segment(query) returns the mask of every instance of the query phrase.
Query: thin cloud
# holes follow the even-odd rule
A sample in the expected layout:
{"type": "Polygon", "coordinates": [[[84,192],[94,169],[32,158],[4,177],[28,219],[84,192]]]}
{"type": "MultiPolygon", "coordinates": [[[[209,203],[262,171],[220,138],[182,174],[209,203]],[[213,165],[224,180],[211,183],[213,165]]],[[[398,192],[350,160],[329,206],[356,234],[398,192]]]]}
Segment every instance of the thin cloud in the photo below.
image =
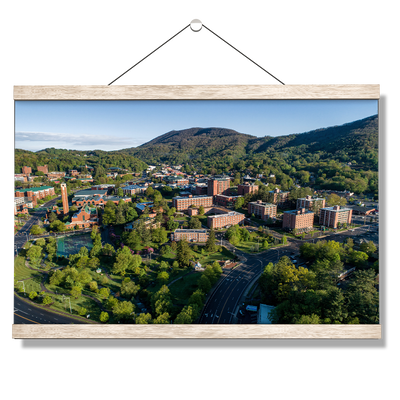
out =
{"type": "Polygon", "coordinates": [[[144,141],[127,137],[120,137],[112,135],[92,135],[84,134],[80,135],[74,134],[54,133],[36,132],[19,132],[21,131],[15,133],[15,138],[16,142],[47,142],[58,143],[62,149],[66,144],[70,148],[74,146],[80,147],[85,146],[89,148],[95,148],[99,149],[104,146],[108,148],[120,148],[135,147],[146,142],[144,141]]]}

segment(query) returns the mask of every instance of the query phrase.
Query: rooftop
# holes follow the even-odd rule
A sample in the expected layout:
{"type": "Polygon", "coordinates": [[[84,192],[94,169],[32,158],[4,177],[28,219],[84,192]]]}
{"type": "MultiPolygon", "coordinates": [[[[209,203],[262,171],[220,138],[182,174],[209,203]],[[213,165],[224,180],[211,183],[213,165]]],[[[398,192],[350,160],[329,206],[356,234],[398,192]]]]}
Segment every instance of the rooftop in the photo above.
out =
{"type": "Polygon", "coordinates": [[[222,214],[212,215],[213,216],[208,216],[208,218],[218,218],[228,216],[238,215],[242,215],[245,216],[244,214],[234,211],[233,211],[226,213],[222,214]]]}
{"type": "Polygon", "coordinates": [[[146,188],[147,190],[147,187],[143,185],[130,185],[121,187],[122,189],[131,190],[131,189],[146,188]]]}
{"type": "Polygon", "coordinates": [[[327,210],[337,212],[347,211],[351,211],[351,209],[349,208],[344,208],[340,206],[336,205],[338,206],[326,207],[320,209],[323,210],[327,210]]]}
{"type": "Polygon", "coordinates": [[[299,215],[300,214],[314,214],[314,212],[309,210],[303,209],[294,209],[296,210],[292,210],[284,211],[284,213],[296,214],[300,211],[299,215]]]}
{"type": "Polygon", "coordinates": [[[25,192],[32,191],[34,192],[48,189],[52,189],[54,187],[46,186],[42,186],[40,187],[29,188],[23,189],[18,189],[14,191],[19,192],[25,192]]]}
{"type": "Polygon", "coordinates": [[[107,193],[107,190],[99,189],[84,189],[86,190],[81,190],[76,192],[74,195],[74,197],[90,196],[94,196],[95,194],[104,195],[107,193]]]}
{"type": "Polygon", "coordinates": [[[188,198],[188,197],[177,196],[172,199],[187,199],[204,198],[211,198],[214,196],[202,195],[195,195],[193,196],[188,198]]]}
{"type": "Polygon", "coordinates": [[[259,200],[259,201],[250,202],[249,204],[255,204],[260,205],[266,207],[276,207],[276,205],[271,203],[263,202],[259,200]]]}
{"type": "Polygon", "coordinates": [[[177,229],[173,232],[175,233],[179,232],[184,233],[184,232],[191,233],[191,232],[196,233],[206,233],[206,229],[177,229]]]}

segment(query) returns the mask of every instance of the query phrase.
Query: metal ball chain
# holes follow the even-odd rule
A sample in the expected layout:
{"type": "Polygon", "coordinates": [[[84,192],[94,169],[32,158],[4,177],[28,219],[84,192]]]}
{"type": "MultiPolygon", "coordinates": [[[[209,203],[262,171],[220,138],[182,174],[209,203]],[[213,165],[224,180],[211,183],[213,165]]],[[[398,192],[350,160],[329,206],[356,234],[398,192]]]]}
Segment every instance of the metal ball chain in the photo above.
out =
{"type": "Polygon", "coordinates": [[[121,81],[148,61],[172,43],[188,32],[194,35],[199,35],[204,32],[208,33],[212,37],[243,60],[249,64],[271,80],[275,81],[284,85],[286,81],[277,74],[229,39],[199,17],[193,17],[187,22],[171,33],[142,55],[132,62],[106,82],[107,85],[113,85],[113,84],[121,81]]]}

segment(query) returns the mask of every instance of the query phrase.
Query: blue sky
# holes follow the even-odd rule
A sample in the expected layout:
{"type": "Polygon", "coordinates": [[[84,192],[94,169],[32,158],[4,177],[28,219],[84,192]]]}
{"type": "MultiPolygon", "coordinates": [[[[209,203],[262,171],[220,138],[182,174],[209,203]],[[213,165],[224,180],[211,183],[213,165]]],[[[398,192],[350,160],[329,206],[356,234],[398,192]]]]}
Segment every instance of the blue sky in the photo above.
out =
{"type": "Polygon", "coordinates": [[[278,136],[305,132],[315,129],[342,124],[367,117],[378,113],[378,100],[219,100],[177,101],[173,100],[161,101],[15,101],[15,148],[35,151],[50,147],[81,150],[116,150],[138,146],[172,130],[179,130],[194,127],[223,127],[259,137],[268,136],[278,136]]]}

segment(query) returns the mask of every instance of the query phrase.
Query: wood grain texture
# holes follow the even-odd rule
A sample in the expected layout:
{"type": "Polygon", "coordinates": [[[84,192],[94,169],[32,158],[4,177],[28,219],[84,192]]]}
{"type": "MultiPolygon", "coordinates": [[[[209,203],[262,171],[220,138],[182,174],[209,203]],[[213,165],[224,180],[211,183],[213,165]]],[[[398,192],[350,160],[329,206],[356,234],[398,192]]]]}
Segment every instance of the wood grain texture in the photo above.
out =
{"type": "Polygon", "coordinates": [[[163,86],[158,85],[150,86],[136,85],[132,86],[14,86],[14,100],[186,100],[249,99],[375,99],[379,99],[380,93],[379,85],[207,85],[163,86]]]}
{"type": "Polygon", "coordinates": [[[381,339],[381,325],[375,325],[78,325],[27,325],[13,324],[12,337],[18,339],[36,338],[41,339],[59,338],[68,339],[82,339],[86,338],[95,339],[113,338],[132,339],[164,338],[173,339],[188,339],[192,338],[213,339],[316,339],[381,339]]]}

